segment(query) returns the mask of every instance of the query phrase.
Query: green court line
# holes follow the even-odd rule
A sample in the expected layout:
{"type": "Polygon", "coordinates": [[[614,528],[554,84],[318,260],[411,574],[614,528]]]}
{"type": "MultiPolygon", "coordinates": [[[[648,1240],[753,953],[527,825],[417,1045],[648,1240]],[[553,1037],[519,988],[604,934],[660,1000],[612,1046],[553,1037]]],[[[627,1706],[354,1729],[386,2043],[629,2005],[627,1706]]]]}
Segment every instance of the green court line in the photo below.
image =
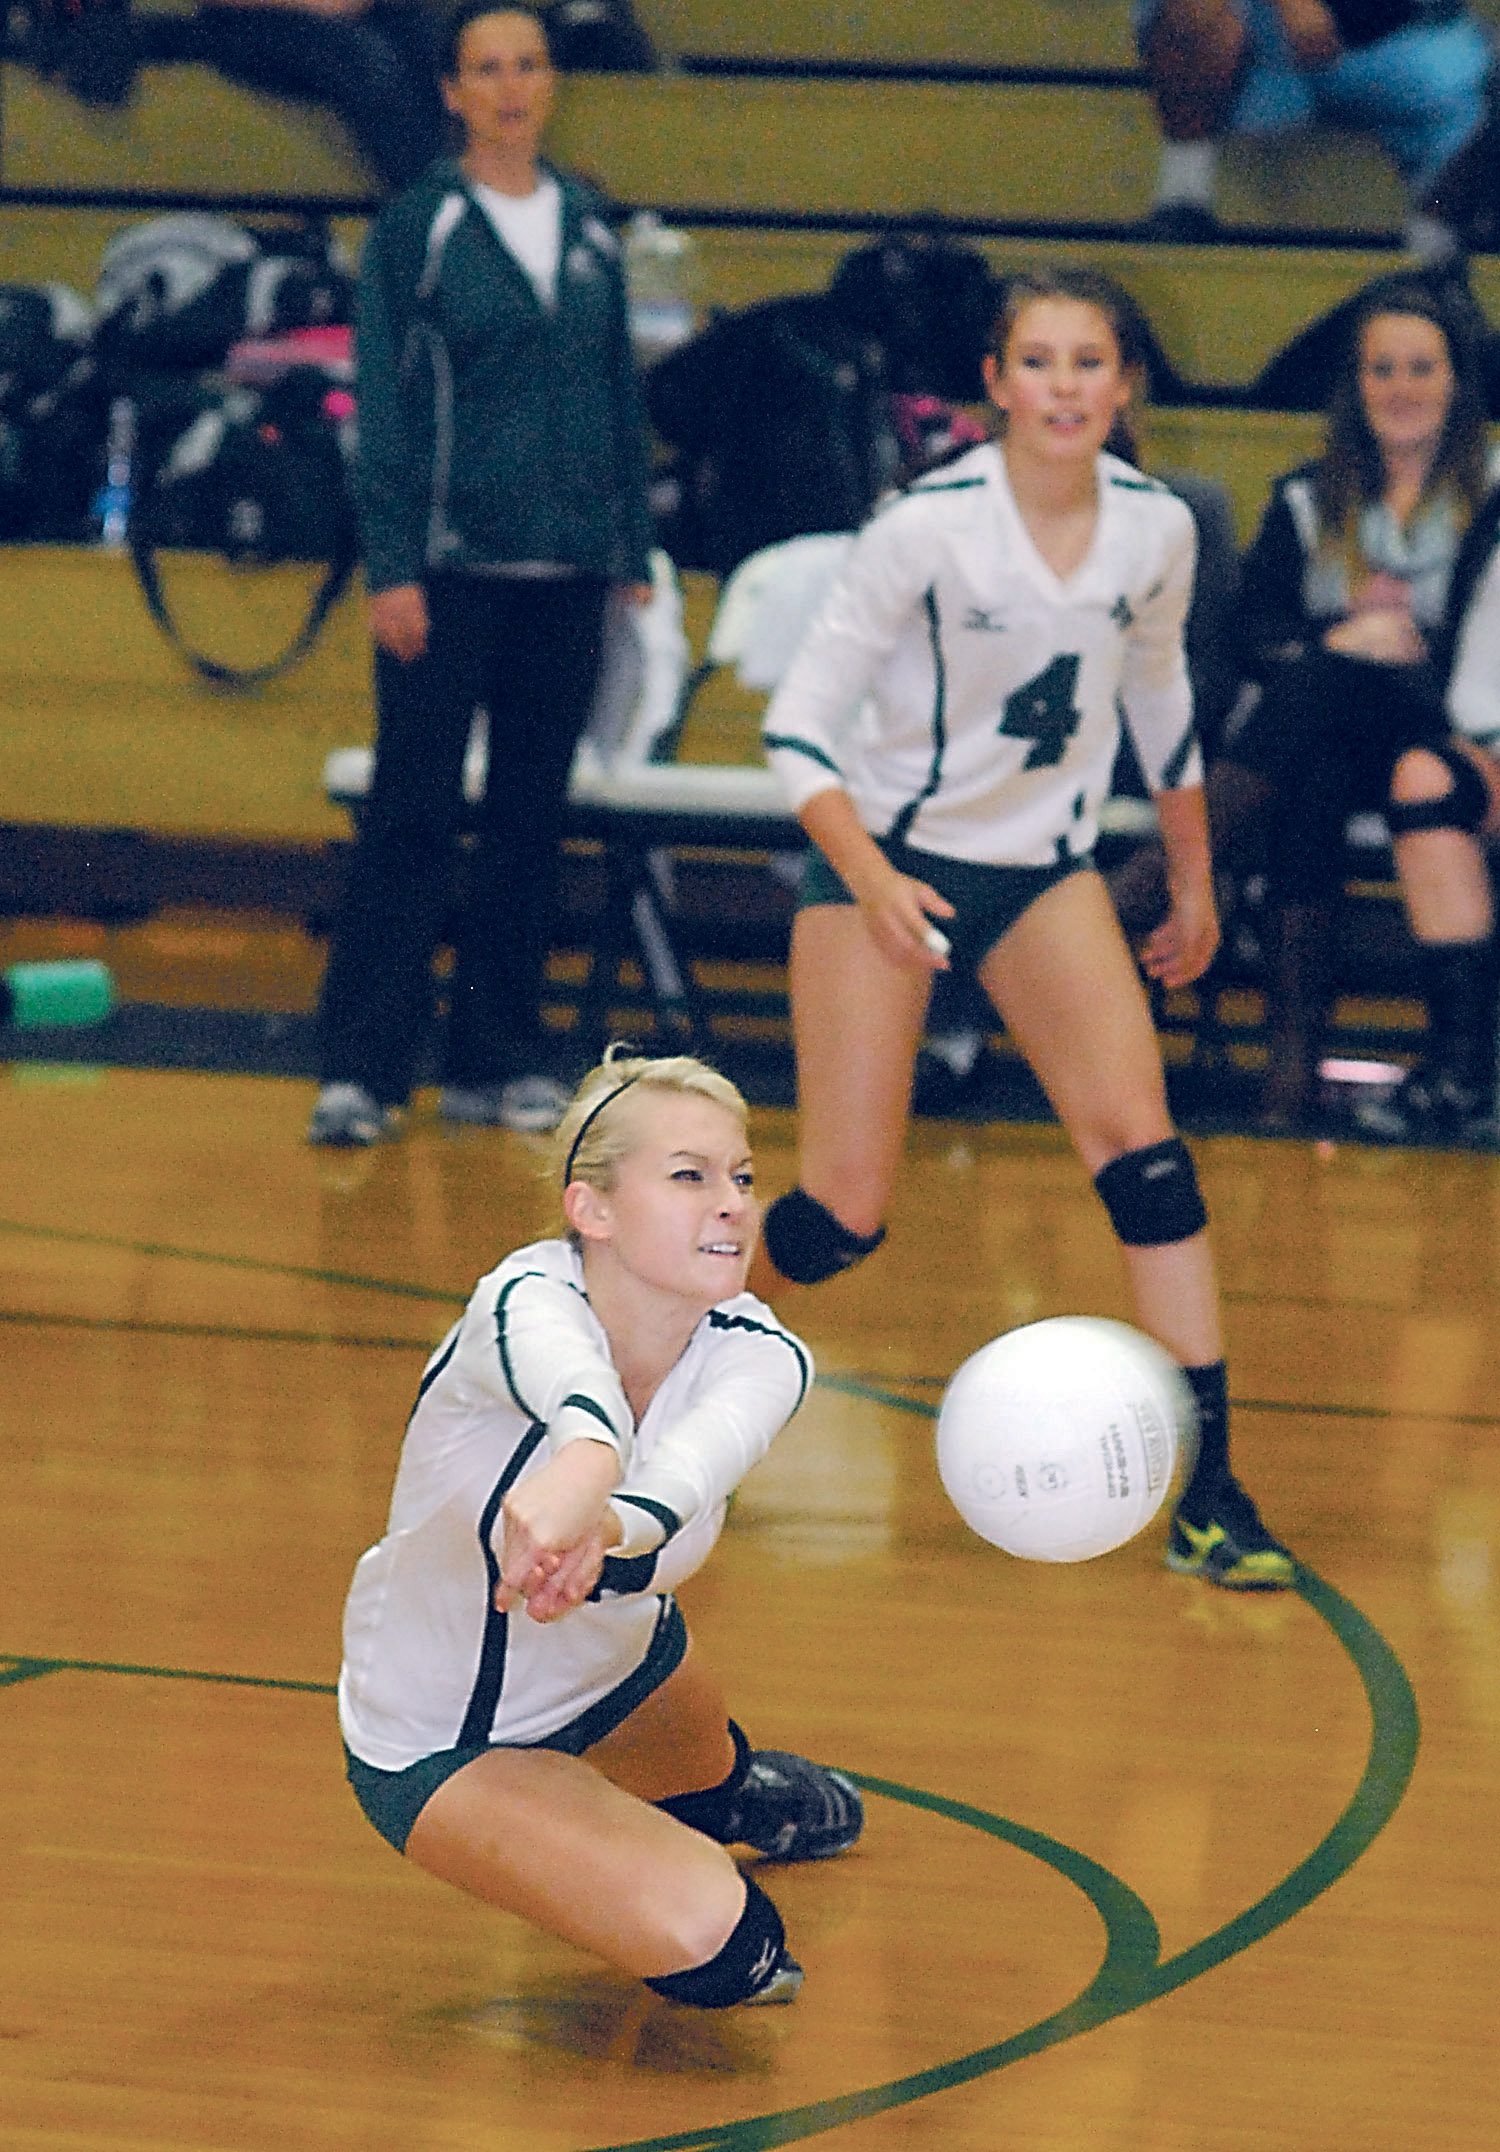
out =
{"type": "Polygon", "coordinates": [[[1357,1668],[1371,1711],[1372,1733],[1365,1771],[1347,1808],[1321,1843],[1261,1900],[1196,1944],[1160,1963],[1158,1934],[1149,1911],[1123,1884],[1073,1849],[997,1817],[898,1785],[853,1774],[872,1791],[967,1822],[1042,1859],[1088,1894],[1106,1927],[1107,1949],[1097,1974],[1071,2005],[1008,2038],[913,2075],[844,2096],[716,2127],[595,2148],[595,2152],[766,2152],[966,2084],[1127,2014],[1207,1973],[1283,1925],[1341,1878],[1363,1854],[1397,1809],[1414,1769],[1420,1735],[1416,1700],[1404,1671],[1391,1648],[1354,1605],[1314,1573],[1300,1568],[1296,1590],[1333,1631],[1357,1668]]]}
{"type": "MultiPolygon", "coordinates": [[[[1396,1812],[1414,1768],[1421,1736],[1412,1686],[1391,1647],[1355,1606],[1313,1572],[1300,1567],[1296,1589],[1348,1653],[1363,1685],[1371,1714],[1371,1739],[1364,1771],[1349,1804],[1320,1844],[1259,1901],[1192,1946],[1162,1962],[1158,1927],[1148,1907],[1128,1886],[1086,1855],[1028,1827],[938,1794],[855,1773],[865,1790],[974,1828],[1045,1862],[1088,1897],[1105,1929],[1106,1951],[1094,1977],[1071,2003],[1013,2035],[928,2069],[832,2099],[707,2128],[596,2148],[596,2152],[768,2152],[972,2082],[1135,2011],[1219,1966],[1289,1921],[1349,1871],[1396,1812]]],[[[141,1676],[330,1696],[332,1684],[119,1663],[0,1654],[0,1688],[63,1671],[141,1676]]]]}
{"type": "MultiPolygon", "coordinates": [[[[1500,1427],[1500,1415],[1433,1412],[1357,1404],[1332,1404],[1270,1399],[1248,1399],[1236,1395],[1230,1400],[1235,1410],[1248,1413],[1370,1420],[1434,1421],[1447,1425],[1483,1428],[1500,1427]]],[[[925,1399],[909,1397],[887,1387],[878,1379],[855,1375],[818,1375],[818,1387],[924,1417],[936,1417],[936,1407],[925,1399]]],[[[915,1387],[946,1388],[949,1377],[916,1376],[900,1378],[915,1387]]]]}
{"type": "Polygon", "coordinates": [[[34,1328],[252,1343],[343,1346],[376,1350],[405,1350],[424,1355],[431,1352],[434,1341],[430,1338],[396,1337],[300,1330],[281,1330],[241,1326],[166,1322],[86,1316],[74,1314],[0,1309],[0,1324],[34,1328]]]}
{"type": "Polygon", "coordinates": [[[188,1248],[115,1236],[50,1227],[23,1221],[0,1219],[0,1232],[69,1245],[110,1249],[127,1253],[202,1264],[359,1289],[453,1306],[465,1305],[468,1293],[448,1291],[410,1282],[377,1278],[316,1266],[305,1266],[277,1260],[188,1248]]]}
{"type": "Polygon", "coordinates": [[[36,1656],[0,1654],[0,1688],[59,1672],[73,1672],[119,1675],[328,1696],[337,1695],[337,1684],[140,1664],[36,1656]]]}

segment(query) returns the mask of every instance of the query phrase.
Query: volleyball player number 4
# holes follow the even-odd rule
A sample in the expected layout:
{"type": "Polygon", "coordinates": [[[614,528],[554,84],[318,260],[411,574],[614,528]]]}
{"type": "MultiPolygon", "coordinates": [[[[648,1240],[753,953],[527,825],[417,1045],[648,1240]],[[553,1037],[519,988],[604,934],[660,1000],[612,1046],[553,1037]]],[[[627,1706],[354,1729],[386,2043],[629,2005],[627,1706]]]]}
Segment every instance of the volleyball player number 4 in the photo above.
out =
{"type": "Polygon", "coordinates": [[[1071,268],[1011,278],[984,374],[1000,437],[921,480],[869,523],[767,710],[764,744],[812,844],[792,939],[791,978],[801,1120],[799,1184],[768,1210],[765,1249],[782,1276],[811,1285],[854,1265],[878,1248],[902,1150],[914,1060],[934,973],[952,963],[973,971],[1042,1085],[1095,1183],[1123,1249],[1138,1319],[1185,1367],[1201,1418],[1199,1463],[1172,1524],[1168,1562],[1232,1588],[1279,1588],[1295,1569],[1229,1471],[1226,1385],[1213,1264],[1193,1161],[1173,1130],[1148,996],[1091,856],[1125,715],[1153,795],[1168,859],[1171,910],[1141,949],[1146,972],[1169,988],[1189,984],[1210,964],[1219,940],[1199,758],[1182,639],[1195,562],[1192,515],[1179,498],[1103,450],[1132,393],[1134,310],[1107,278],[1071,268]]]}

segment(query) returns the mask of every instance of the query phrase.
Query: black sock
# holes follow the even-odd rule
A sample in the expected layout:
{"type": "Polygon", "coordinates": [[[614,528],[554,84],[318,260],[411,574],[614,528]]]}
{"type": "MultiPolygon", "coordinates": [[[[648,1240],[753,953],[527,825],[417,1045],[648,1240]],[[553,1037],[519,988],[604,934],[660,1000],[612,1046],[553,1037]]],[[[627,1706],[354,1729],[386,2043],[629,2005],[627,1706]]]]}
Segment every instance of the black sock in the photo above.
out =
{"type": "Polygon", "coordinates": [[[1421,950],[1431,1035],[1427,1060],[1434,1073],[1445,1076],[1465,1090],[1481,1091],[1490,1085],[1495,1012],[1492,939],[1475,942],[1423,944],[1421,950]]]}
{"type": "Polygon", "coordinates": [[[718,1953],[703,1964],[680,1972],[646,1979],[645,1985],[669,2000],[699,2008],[726,2008],[750,1999],[765,1987],[783,1960],[785,1941],[784,1927],[776,1906],[752,1878],[746,1878],[747,1897],[741,1917],[718,1953]]]}
{"type": "Polygon", "coordinates": [[[728,1728],[735,1750],[735,1761],[726,1779],[717,1786],[664,1799],[655,1804],[676,1819],[719,1843],[725,1843],[725,1832],[731,1820],[748,1770],[752,1751],[743,1730],[731,1718],[728,1728]]]}
{"type": "Polygon", "coordinates": [[[1193,1395],[1198,1417],[1198,1444],[1195,1466],[1177,1506],[1191,1523],[1200,1527],[1207,1522],[1220,1487],[1230,1476],[1229,1451],[1229,1410],[1226,1363],[1222,1359],[1206,1366],[1182,1368],[1193,1395]]]}

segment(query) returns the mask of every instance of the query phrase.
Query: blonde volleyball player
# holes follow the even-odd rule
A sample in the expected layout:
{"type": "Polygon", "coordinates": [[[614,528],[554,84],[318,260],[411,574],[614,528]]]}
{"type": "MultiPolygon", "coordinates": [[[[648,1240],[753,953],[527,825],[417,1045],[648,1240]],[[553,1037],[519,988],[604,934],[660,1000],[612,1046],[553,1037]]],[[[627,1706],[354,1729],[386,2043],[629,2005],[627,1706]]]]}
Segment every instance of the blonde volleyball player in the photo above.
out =
{"type": "Polygon", "coordinates": [[[765,1251],[784,1277],[815,1284],[875,1250],[903,1144],[913,1064],[934,973],[952,962],[974,971],[1051,1100],[1097,1187],[1122,1246],[1140,1322],[1182,1362],[1200,1408],[1200,1455],[1168,1536],[1168,1564],[1233,1589],[1285,1587],[1296,1569],[1230,1471],[1227,1388],[1212,1256],[1193,1161],[1173,1130],[1147,997],[1091,854],[1124,711],[1153,791],[1170,870],[1171,911],[1143,951],[1147,971],[1168,987],[1192,982],[1210,963],[1218,939],[1198,752],[1181,641],[1195,558],[1192,515],[1178,498],[1103,450],[1130,397],[1137,314],[1104,277],[1062,269],[1012,279],[985,368],[1000,437],[917,483],[869,524],[765,716],[765,747],[813,844],[793,935],[791,979],[801,1118],[801,1184],[767,1211],[765,1251]]]}
{"type": "Polygon", "coordinates": [[[859,1792],[843,1775],[778,1751],[752,1751],[688,1638],[671,1592],[712,1550],[729,1493],[798,1407],[812,1373],[807,1351],[743,1285],[759,1229],[741,1096],[699,1061],[608,1058],[584,1080],[556,1135],[567,1235],[518,1250],[486,1276],[426,1369],[402,1450],[386,1536],[358,1564],[346,1607],[340,1709],[351,1783],[374,1827],[424,1870],[605,1958],[675,2002],[706,2008],[792,2000],[802,1980],[773,1902],[726,1850],[741,1843],[781,1861],[823,1858],[853,1845],[863,1825],[859,1792]]]}

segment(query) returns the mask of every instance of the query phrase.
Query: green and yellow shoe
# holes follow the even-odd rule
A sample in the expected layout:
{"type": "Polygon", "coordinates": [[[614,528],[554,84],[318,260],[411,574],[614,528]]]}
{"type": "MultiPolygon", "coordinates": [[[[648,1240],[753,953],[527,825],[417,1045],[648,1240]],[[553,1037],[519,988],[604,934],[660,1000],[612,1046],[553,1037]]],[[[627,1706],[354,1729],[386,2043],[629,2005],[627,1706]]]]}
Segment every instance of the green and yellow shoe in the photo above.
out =
{"type": "Polygon", "coordinates": [[[1249,1495],[1231,1478],[1216,1493],[1210,1515],[1202,1524],[1193,1524],[1179,1510],[1173,1518],[1165,1551],[1166,1566],[1177,1573],[1198,1576],[1223,1588],[1240,1591],[1272,1591],[1290,1588],[1296,1579],[1296,1560],[1265,1528],[1249,1495]]]}

